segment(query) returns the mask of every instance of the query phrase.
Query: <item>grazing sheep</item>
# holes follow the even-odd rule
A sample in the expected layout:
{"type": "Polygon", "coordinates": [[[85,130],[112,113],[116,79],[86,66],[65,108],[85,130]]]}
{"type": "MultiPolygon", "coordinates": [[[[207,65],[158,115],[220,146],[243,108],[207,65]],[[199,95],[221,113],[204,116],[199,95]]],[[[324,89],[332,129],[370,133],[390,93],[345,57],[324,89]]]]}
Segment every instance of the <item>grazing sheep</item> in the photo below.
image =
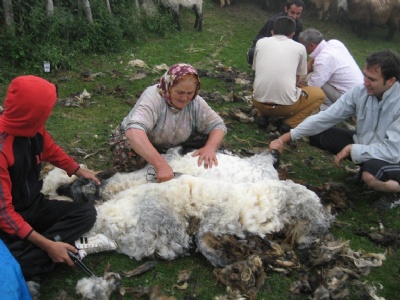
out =
{"type": "Polygon", "coordinates": [[[194,28],[201,32],[202,28],[203,17],[202,8],[202,0],[160,0],[165,9],[171,10],[175,21],[176,22],[178,31],[181,31],[180,19],[180,15],[179,10],[180,6],[188,8],[191,8],[194,12],[196,17],[195,21],[194,28]]]}
{"type": "Polygon", "coordinates": [[[265,0],[265,7],[269,10],[277,10],[277,9],[281,10],[285,7],[286,3],[286,0],[265,0]]]}
{"type": "Polygon", "coordinates": [[[143,12],[147,15],[149,16],[153,16],[156,14],[157,10],[157,8],[153,0],[135,0],[135,6],[138,11],[143,12]]]}
{"type": "Polygon", "coordinates": [[[395,33],[398,32],[400,25],[400,1],[396,0],[347,0],[347,5],[348,9],[347,14],[349,19],[352,23],[353,29],[360,38],[368,38],[368,33],[375,25],[380,26],[385,25],[389,27],[389,31],[386,40],[392,40],[395,33]]]}
{"type": "Polygon", "coordinates": [[[337,12],[338,20],[341,24],[347,16],[348,10],[348,5],[347,0],[338,0],[337,3],[337,12]]]}
{"type": "Polygon", "coordinates": [[[180,172],[184,174],[165,183],[148,182],[146,178],[147,168],[130,173],[118,173],[106,180],[97,192],[100,200],[106,201],[97,207],[97,219],[92,231],[101,232],[118,243],[118,251],[138,260],[154,256],[167,260],[189,255],[189,250],[195,247],[215,266],[221,267],[233,262],[220,249],[216,249],[209,242],[211,236],[231,235],[241,238],[251,235],[263,238],[268,234],[291,232],[291,240],[301,247],[307,247],[320,236],[327,232],[334,217],[324,210],[317,195],[304,186],[288,180],[279,181],[277,171],[273,168],[274,158],[270,153],[262,153],[249,158],[240,158],[234,155],[217,153],[219,166],[211,169],[198,168],[197,159],[192,157],[191,153],[181,156],[178,148],[173,148],[164,156],[175,172],[180,172]]]}
{"type": "Polygon", "coordinates": [[[220,7],[225,7],[223,6],[228,5],[228,7],[231,3],[230,0],[220,0],[220,7]]]}
{"type": "Polygon", "coordinates": [[[318,12],[318,19],[321,20],[328,20],[329,18],[330,9],[335,5],[337,0],[311,0],[315,5],[318,12]]]}

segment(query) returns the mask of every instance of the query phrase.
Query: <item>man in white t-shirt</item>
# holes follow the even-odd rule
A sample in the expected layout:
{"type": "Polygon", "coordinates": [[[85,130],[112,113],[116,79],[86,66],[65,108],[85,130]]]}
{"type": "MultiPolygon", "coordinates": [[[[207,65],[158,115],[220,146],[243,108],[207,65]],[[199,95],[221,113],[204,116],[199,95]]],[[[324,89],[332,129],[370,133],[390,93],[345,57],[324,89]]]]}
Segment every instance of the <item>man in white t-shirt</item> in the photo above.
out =
{"type": "Polygon", "coordinates": [[[327,96],[321,107],[321,111],[325,109],[335,102],[341,96],[355,86],[363,83],[363,75],[358,65],[344,44],[336,39],[325,41],[321,32],[311,27],[299,34],[299,40],[306,48],[307,52],[310,56],[308,67],[308,72],[307,81],[308,85],[321,87],[327,96]]]}
{"type": "Polygon", "coordinates": [[[299,87],[298,85],[300,77],[307,74],[307,55],[305,47],[303,45],[292,40],[296,27],[295,22],[291,17],[283,16],[276,19],[273,26],[273,36],[260,39],[256,44],[253,64],[252,66],[255,71],[255,79],[253,87],[253,105],[259,110],[259,116],[274,117],[283,117],[283,125],[281,129],[284,132],[296,127],[300,123],[319,108],[325,97],[325,95],[320,88],[311,86],[299,87]]]}

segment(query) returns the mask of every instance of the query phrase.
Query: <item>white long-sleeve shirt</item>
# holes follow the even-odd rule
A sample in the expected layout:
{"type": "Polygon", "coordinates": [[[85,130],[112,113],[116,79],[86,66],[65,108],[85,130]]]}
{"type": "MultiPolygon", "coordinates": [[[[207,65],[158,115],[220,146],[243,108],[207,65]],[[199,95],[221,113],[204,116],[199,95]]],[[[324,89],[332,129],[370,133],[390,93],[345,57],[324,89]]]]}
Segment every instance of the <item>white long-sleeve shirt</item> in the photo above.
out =
{"type": "Polygon", "coordinates": [[[343,94],[355,86],[363,83],[363,75],[358,65],[343,43],[337,40],[333,39],[328,41],[322,40],[314,51],[309,56],[314,59],[313,70],[308,81],[308,86],[314,86],[321,87],[326,83],[330,84],[343,94]]]}
{"type": "Polygon", "coordinates": [[[384,93],[380,102],[377,97],[368,95],[366,89],[363,85],[359,85],[354,88],[342,96],[331,106],[326,110],[309,117],[296,127],[290,131],[291,137],[294,140],[320,133],[332,127],[336,124],[356,115],[357,123],[356,133],[353,137],[354,142],[351,152],[351,159],[357,164],[373,159],[378,159],[386,161],[390,163],[400,163],[400,82],[395,82],[392,87],[384,93]]]}

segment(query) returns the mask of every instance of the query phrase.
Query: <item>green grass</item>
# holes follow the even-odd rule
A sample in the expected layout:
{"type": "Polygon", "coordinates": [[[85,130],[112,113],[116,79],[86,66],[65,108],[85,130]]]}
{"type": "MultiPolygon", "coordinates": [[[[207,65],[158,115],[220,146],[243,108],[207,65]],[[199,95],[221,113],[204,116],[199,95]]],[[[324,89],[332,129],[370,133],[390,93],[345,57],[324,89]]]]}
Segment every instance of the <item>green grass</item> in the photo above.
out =
{"type": "MultiPolygon", "coordinates": [[[[202,33],[193,30],[194,16],[190,10],[182,10],[182,33],[172,29],[163,37],[149,36],[132,45],[126,45],[118,54],[102,55],[80,55],[71,65],[76,66],[71,70],[37,74],[59,84],[60,98],[66,98],[69,94],[81,92],[85,89],[92,94],[92,103],[86,107],[72,108],[56,106],[47,123],[47,128],[57,142],[80,163],[85,163],[90,169],[101,170],[110,166],[110,154],[105,144],[113,128],[118,125],[132,107],[127,100],[136,98],[144,88],[157,80],[163,74],[150,71],[155,66],[163,63],[170,65],[179,62],[188,62],[200,69],[214,70],[218,62],[252,75],[245,56],[254,36],[267,18],[273,14],[260,8],[256,1],[237,1],[233,6],[220,8],[217,1],[205,0],[204,5],[204,23],[202,33]],[[141,69],[128,66],[128,61],[141,58],[150,67],[148,76],[141,80],[129,81],[129,77],[141,69]],[[91,82],[84,82],[79,75],[85,69],[104,74],[91,82]],[[105,92],[93,95],[93,90],[100,85],[105,86],[105,92]],[[112,79],[111,71],[120,71],[120,77],[112,79]],[[124,89],[124,93],[113,93],[117,85],[124,89]]],[[[225,294],[225,287],[216,282],[211,265],[199,254],[169,262],[159,261],[154,269],[143,275],[124,279],[124,287],[148,286],[159,284],[165,294],[173,295],[179,299],[195,295],[200,299],[212,299],[216,296],[225,294]],[[193,275],[187,290],[173,289],[179,270],[190,269],[193,275]]],[[[366,239],[355,234],[355,230],[376,227],[379,220],[384,220],[388,227],[399,229],[399,209],[378,214],[370,206],[377,194],[349,184],[352,191],[353,207],[339,214],[337,218],[347,226],[333,228],[332,233],[350,242],[351,249],[380,252],[385,251],[366,239]]],[[[333,166],[333,156],[308,146],[307,142],[299,141],[296,148],[288,148],[282,156],[282,163],[291,165],[289,179],[306,182],[317,186],[330,181],[342,181],[346,174],[344,169],[338,169],[333,166]]],[[[305,28],[314,27],[324,33],[326,39],[337,38],[346,44],[362,69],[365,55],[375,50],[390,48],[400,52],[399,34],[390,42],[385,41],[386,29],[375,27],[368,40],[361,40],[354,36],[348,24],[339,24],[333,19],[327,22],[316,20],[316,13],[308,10],[303,17],[305,28]]],[[[258,146],[267,147],[269,140],[267,134],[254,124],[229,119],[229,132],[226,138],[226,145],[236,150],[258,146]]],[[[76,281],[84,275],[76,268],[61,267],[49,275],[42,277],[41,287],[42,299],[54,299],[61,288],[74,298],[76,281]]],[[[398,269],[399,263],[396,257],[389,257],[382,267],[374,269],[368,277],[362,279],[383,284],[384,288],[379,294],[387,299],[395,299],[400,292],[398,269]]],[[[112,253],[104,253],[88,256],[84,261],[97,275],[101,275],[108,261],[112,271],[128,271],[142,264],[123,255],[112,253]]],[[[266,280],[258,299],[306,299],[306,296],[295,297],[289,293],[289,286],[293,278],[274,274],[266,280]]],[[[239,86],[234,87],[220,79],[202,78],[202,91],[225,93],[241,91],[239,86]]],[[[234,107],[246,108],[245,103],[228,103],[223,105],[211,104],[217,111],[229,112],[234,107]]],[[[0,88],[0,94],[5,95],[7,86],[5,82],[0,88]]],[[[357,295],[352,295],[351,299],[357,299],[357,295]]],[[[27,73],[21,69],[21,74],[27,73]]]]}

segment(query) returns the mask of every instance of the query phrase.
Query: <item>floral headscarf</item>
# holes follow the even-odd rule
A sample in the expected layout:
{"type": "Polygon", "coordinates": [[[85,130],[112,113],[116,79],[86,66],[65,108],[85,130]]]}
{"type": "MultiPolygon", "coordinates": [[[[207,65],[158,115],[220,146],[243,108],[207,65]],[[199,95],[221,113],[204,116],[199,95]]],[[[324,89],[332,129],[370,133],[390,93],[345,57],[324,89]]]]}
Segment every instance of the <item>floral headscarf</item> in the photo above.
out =
{"type": "Polygon", "coordinates": [[[196,97],[200,89],[200,81],[199,77],[195,68],[188,64],[184,63],[179,63],[170,67],[168,71],[161,78],[159,83],[157,87],[159,92],[162,97],[164,97],[167,102],[170,106],[175,108],[172,104],[169,91],[171,87],[179,82],[183,76],[191,74],[195,75],[197,78],[198,84],[192,100],[196,97]]]}

